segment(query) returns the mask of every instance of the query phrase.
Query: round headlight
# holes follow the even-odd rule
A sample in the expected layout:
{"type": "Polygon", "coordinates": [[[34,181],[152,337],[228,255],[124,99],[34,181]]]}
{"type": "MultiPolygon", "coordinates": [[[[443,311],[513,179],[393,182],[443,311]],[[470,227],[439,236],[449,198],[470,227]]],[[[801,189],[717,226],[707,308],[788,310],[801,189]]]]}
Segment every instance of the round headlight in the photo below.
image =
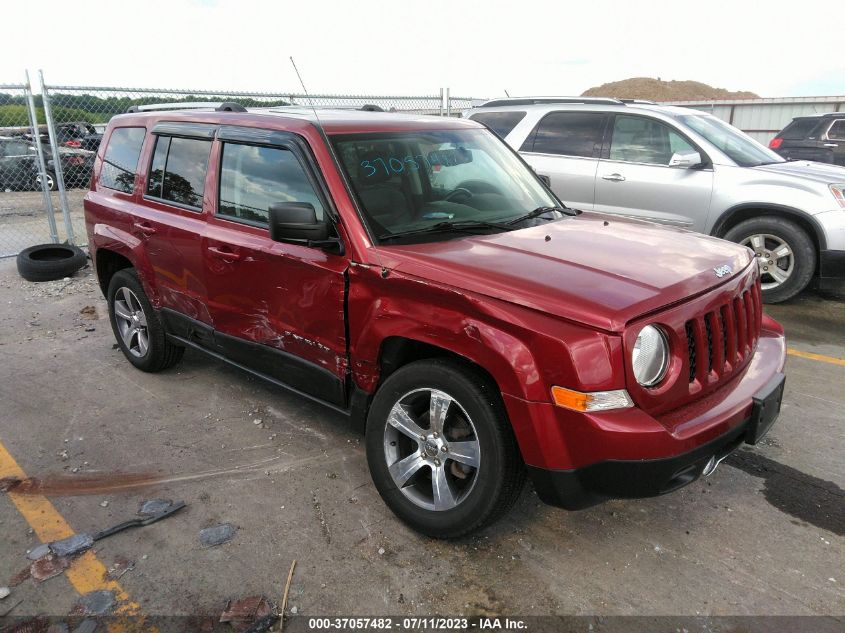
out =
{"type": "Polygon", "coordinates": [[[634,376],[638,383],[645,387],[652,387],[661,381],[665,375],[668,365],[669,356],[668,351],[668,344],[665,336],[660,329],[652,325],[648,325],[642,329],[637,338],[632,353],[632,361],[634,376]]]}

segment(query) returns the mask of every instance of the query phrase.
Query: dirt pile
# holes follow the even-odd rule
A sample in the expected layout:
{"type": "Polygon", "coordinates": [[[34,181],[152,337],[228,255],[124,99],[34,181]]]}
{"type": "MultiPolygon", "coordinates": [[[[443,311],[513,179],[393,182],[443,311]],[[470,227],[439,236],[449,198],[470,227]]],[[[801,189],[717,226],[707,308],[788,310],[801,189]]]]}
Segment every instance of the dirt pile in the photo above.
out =
{"type": "Polygon", "coordinates": [[[757,94],[746,91],[731,91],[721,88],[716,88],[700,82],[692,81],[665,81],[658,78],[637,77],[603,84],[584,91],[581,96],[600,97],[611,97],[627,99],[644,99],[656,101],[707,100],[747,99],[760,98],[757,94]]]}

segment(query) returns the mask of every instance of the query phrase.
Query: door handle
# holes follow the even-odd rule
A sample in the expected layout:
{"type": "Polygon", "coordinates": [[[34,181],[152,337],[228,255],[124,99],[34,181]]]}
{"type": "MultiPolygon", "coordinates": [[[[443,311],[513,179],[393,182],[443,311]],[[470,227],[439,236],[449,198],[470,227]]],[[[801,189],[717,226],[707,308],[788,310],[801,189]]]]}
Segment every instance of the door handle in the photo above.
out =
{"type": "Polygon", "coordinates": [[[602,176],[602,179],[615,182],[621,182],[626,180],[624,176],[618,173],[613,173],[611,174],[606,174],[602,176]]]}
{"type": "Polygon", "coordinates": [[[133,223],[133,228],[145,236],[150,236],[156,233],[156,229],[148,223],[144,222],[139,223],[133,223]]]}
{"type": "Polygon", "coordinates": [[[824,147],[830,147],[834,148],[838,147],[838,144],[836,143],[826,143],[825,142],[824,147]]]}
{"type": "Polygon", "coordinates": [[[215,246],[208,246],[207,249],[214,257],[221,259],[225,261],[237,261],[241,259],[240,255],[227,249],[220,248],[215,246]]]}

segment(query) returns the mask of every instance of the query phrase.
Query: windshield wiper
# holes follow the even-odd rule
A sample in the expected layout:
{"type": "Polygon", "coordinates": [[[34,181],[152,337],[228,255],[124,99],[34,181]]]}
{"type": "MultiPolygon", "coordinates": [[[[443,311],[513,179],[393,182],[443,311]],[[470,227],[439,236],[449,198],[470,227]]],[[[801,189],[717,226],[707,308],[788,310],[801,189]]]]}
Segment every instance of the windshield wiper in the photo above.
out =
{"type": "Polygon", "coordinates": [[[383,241],[396,238],[428,233],[435,232],[464,231],[471,231],[490,228],[501,230],[513,230],[509,223],[503,223],[469,220],[462,221],[445,221],[426,227],[397,232],[379,236],[378,239],[383,241]]]}
{"type": "Polygon", "coordinates": [[[566,215],[574,216],[578,214],[576,210],[565,207],[553,206],[541,206],[531,211],[508,222],[509,225],[514,225],[530,219],[536,218],[550,212],[557,211],[566,215]]]}

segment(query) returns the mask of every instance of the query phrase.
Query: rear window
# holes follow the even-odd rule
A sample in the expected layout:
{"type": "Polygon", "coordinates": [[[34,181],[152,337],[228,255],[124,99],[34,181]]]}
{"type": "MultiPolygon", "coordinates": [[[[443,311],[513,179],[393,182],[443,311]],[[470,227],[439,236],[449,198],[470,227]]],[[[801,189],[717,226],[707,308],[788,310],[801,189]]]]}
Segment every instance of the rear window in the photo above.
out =
{"type": "Polygon", "coordinates": [[[4,155],[7,157],[20,156],[29,155],[29,146],[26,142],[18,141],[10,141],[0,145],[0,155],[4,155]]]}
{"type": "Polygon", "coordinates": [[[508,135],[519,122],[526,116],[526,112],[522,111],[508,111],[506,112],[490,112],[473,114],[469,118],[486,126],[502,138],[508,135]]]}
{"type": "Polygon", "coordinates": [[[812,118],[800,118],[794,120],[782,130],[778,136],[785,140],[803,140],[810,136],[812,132],[818,125],[820,119],[812,118]]]}
{"type": "Polygon", "coordinates": [[[600,153],[604,128],[607,117],[603,113],[575,112],[552,112],[542,119],[535,130],[526,140],[520,151],[525,151],[583,157],[597,157],[600,153]]]}
{"type": "Polygon", "coordinates": [[[144,127],[126,127],[113,129],[103,160],[103,166],[100,176],[99,185],[125,193],[132,193],[134,189],[134,179],[140,154],[146,131],[144,127]]]}
{"type": "Polygon", "coordinates": [[[211,144],[211,140],[159,136],[156,142],[156,146],[150,168],[146,193],[150,196],[199,210],[202,204],[207,167],[211,144]]]}

